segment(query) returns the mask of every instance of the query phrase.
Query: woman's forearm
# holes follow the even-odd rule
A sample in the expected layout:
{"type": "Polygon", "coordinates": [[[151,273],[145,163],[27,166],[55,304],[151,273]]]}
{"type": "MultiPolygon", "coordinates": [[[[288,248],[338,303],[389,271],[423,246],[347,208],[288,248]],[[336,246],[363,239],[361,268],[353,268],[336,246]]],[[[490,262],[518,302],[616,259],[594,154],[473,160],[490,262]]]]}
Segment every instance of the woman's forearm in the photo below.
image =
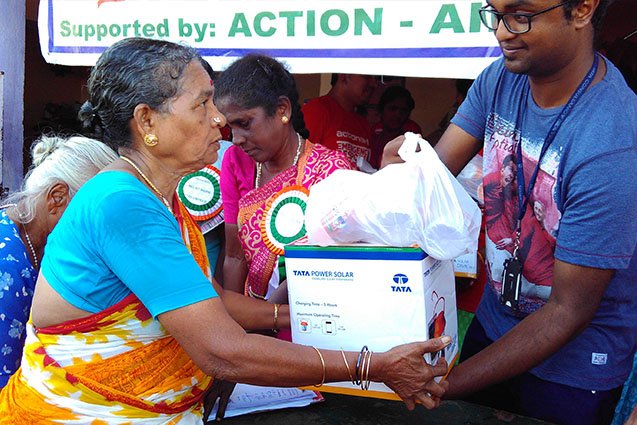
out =
{"type": "Polygon", "coordinates": [[[248,270],[244,259],[228,256],[226,256],[224,261],[223,270],[224,281],[222,283],[224,290],[232,291],[238,293],[243,294],[248,270]]]}
{"type": "Polygon", "coordinates": [[[275,305],[259,299],[250,298],[235,292],[223,290],[222,295],[222,300],[230,316],[246,330],[278,329],[290,327],[289,306],[285,304],[277,305],[276,310],[276,321],[275,318],[275,305]]]}
{"type": "Polygon", "coordinates": [[[347,381],[356,372],[358,363],[359,378],[365,376],[370,380],[384,382],[404,400],[408,408],[413,408],[415,402],[419,401],[431,407],[436,406],[447,385],[436,384],[433,378],[444,374],[447,369],[446,362],[432,367],[424,363],[423,353],[441,350],[452,340],[448,337],[399,346],[385,353],[375,353],[363,372],[359,359],[360,353],[321,350],[255,334],[247,334],[228,314],[221,299],[212,298],[160,314],[158,319],[201,369],[215,378],[258,385],[291,386],[317,385],[323,382],[347,381]]]}

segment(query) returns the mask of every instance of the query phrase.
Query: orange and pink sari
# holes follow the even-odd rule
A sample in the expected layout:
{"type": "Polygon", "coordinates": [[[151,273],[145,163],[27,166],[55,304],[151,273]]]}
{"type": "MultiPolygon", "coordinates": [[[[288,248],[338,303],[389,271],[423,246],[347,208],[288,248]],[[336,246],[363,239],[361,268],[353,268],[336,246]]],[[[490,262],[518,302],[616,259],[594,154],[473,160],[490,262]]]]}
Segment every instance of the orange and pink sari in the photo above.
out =
{"type": "Polygon", "coordinates": [[[297,165],[284,170],[262,186],[247,193],[239,202],[239,213],[238,217],[239,237],[248,266],[248,274],[245,286],[245,294],[257,298],[264,298],[267,294],[270,281],[277,270],[282,269],[279,258],[283,254],[280,244],[293,242],[295,238],[278,235],[281,242],[275,247],[273,226],[267,226],[266,221],[276,222],[276,217],[268,217],[268,212],[281,210],[286,203],[295,202],[303,203],[303,200],[294,200],[294,192],[304,191],[308,193],[311,186],[324,179],[338,169],[351,169],[350,163],[342,153],[329,149],[319,144],[314,144],[307,140],[297,165]],[[283,199],[287,195],[291,196],[283,199]]]}
{"type": "MultiPolygon", "coordinates": [[[[103,311],[78,320],[73,320],[54,326],[36,329],[30,321],[27,326],[27,335],[21,368],[12,377],[0,394],[0,424],[135,424],[201,424],[203,396],[213,380],[195,365],[178,343],[148,311],[133,293],[118,303],[103,311]]],[[[175,215],[181,227],[184,240],[206,276],[211,275],[202,234],[181,203],[176,202],[175,215]]]]}

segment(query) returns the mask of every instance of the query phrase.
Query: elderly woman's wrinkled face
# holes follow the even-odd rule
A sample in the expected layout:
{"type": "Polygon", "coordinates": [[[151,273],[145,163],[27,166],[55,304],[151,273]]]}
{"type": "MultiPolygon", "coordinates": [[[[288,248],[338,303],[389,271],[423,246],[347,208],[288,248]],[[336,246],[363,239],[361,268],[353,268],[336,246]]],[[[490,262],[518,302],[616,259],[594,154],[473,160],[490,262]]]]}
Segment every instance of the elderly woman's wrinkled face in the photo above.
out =
{"type": "Polygon", "coordinates": [[[218,99],[219,109],[225,115],[232,130],[232,142],[257,162],[265,162],[277,156],[283,148],[283,142],[288,134],[288,127],[282,124],[281,120],[276,118],[276,114],[272,116],[268,116],[266,110],[260,107],[245,109],[228,96],[218,99]]]}
{"type": "Polygon", "coordinates": [[[216,161],[221,137],[220,129],[225,125],[225,118],[217,109],[212,100],[213,86],[209,75],[197,60],[193,60],[186,68],[182,76],[180,89],[175,97],[168,102],[168,112],[158,114],[157,127],[157,135],[160,143],[153,149],[164,156],[180,170],[196,171],[216,161]]]}

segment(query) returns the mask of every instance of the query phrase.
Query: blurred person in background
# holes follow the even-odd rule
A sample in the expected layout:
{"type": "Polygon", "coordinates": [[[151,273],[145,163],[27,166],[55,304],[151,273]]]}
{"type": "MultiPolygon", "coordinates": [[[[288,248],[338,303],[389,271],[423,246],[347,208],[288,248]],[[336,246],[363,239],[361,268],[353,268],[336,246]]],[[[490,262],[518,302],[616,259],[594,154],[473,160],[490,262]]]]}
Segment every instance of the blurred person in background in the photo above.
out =
{"type": "Polygon", "coordinates": [[[405,88],[401,86],[390,86],[384,91],[379,100],[378,109],[380,116],[380,122],[374,126],[371,142],[371,158],[370,163],[374,168],[379,169],[382,157],[383,150],[386,144],[398,136],[408,132],[419,134],[423,133],[421,127],[415,122],[409,118],[411,113],[415,106],[414,100],[410,92],[405,88]]]}
{"type": "Polygon", "coordinates": [[[302,110],[310,140],[334,150],[343,152],[355,169],[359,157],[369,162],[371,155],[370,141],[371,137],[371,127],[365,117],[358,113],[357,109],[366,105],[369,101],[377,84],[376,80],[372,75],[349,74],[333,74],[331,82],[332,87],[326,95],[310,100],[302,106],[302,110]]]}

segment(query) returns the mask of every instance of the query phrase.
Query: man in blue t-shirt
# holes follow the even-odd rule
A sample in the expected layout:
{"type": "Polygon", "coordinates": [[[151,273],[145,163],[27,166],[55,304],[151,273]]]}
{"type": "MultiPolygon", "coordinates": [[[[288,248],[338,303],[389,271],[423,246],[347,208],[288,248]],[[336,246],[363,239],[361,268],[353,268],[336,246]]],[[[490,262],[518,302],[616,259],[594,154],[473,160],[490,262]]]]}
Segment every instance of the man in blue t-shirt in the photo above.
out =
{"type": "MultiPolygon", "coordinates": [[[[456,175],[481,148],[484,154],[485,217],[495,223],[486,228],[486,267],[488,284],[464,343],[461,362],[448,376],[449,388],[446,398],[465,398],[560,424],[609,424],[621,387],[629,373],[637,342],[637,207],[637,99],[615,66],[593,50],[594,33],[609,0],[489,0],[480,12],[483,23],[494,31],[504,55],[480,74],[435,150],[443,161],[456,175]],[[502,168],[512,154],[514,162],[512,188],[506,190],[500,181],[502,168]],[[487,183],[491,186],[487,205],[487,183]]],[[[385,163],[393,160],[399,140],[385,149],[385,163]]]]}

